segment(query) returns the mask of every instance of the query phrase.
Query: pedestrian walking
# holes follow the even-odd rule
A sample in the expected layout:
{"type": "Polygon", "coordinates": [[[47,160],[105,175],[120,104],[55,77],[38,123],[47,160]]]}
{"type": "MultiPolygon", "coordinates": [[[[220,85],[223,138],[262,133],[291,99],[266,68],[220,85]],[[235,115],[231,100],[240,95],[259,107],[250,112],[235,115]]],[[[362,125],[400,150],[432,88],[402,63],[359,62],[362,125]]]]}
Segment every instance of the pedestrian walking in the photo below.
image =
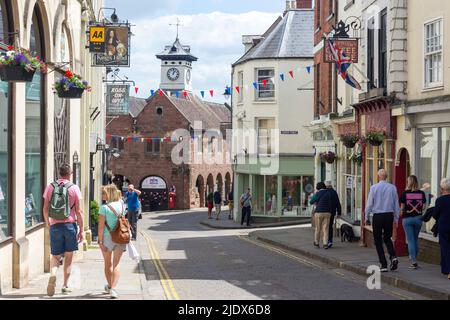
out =
{"type": "Polygon", "coordinates": [[[43,195],[44,200],[43,213],[44,219],[50,230],[50,234],[51,260],[50,264],[51,272],[47,287],[47,295],[51,297],[55,296],[55,291],[57,279],[57,271],[64,256],[64,281],[62,289],[62,294],[67,294],[72,291],[68,286],[71,273],[74,252],[78,251],[78,244],[84,241],[83,230],[84,223],[81,207],[82,194],[79,187],[70,182],[72,173],[72,167],[68,164],[63,164],[59,169],[59,179],[55,182],[47,186],[43,195]]]}
{"type": "Polygon", "coordinates": [[[221,211],[222,205],[222,195],[220,191],[218,189],[214,194],[214,202],[216,214],[216,220],[219,220],[220,218],[221,211]]]}
{"type": "MultiPolygon", "coordinates": [[[[312,206],[314,206],[316,203],[318,199],[318,195],[321,190],[325,190],[326,188],[326,186],[324,182],[319,182],[316,186],[316,191],[318,191],[314,194],[312,196],[309,203],[312,206]]],[[[312,214],[311,218],[312,224],[312,228],[316,229],[315,228],[316,226],[315,219],[315,213],[316,209],[314,208],[313,207],[312,214]]]]}
{"type": "Polygon", "coordinates": [[[234,201],[234,194],[232,190],[228,195],[228,199],[229,215],[229,220],[233,220],[234,201]]]}
{"type": "Polygon", "coordinates": [[[120,261],[124,252],[126,252],[126,245],[113,242],[111,232],[116,229],[119,222],[119,217],[124,216],[125,214],[125,208],[123,202],[121,202],[115,185],[109,185],[102,188],[102,199],[107,203],[101,207],[99,214],[98,237],[99,237],[98,241],[104,260],[104,271],[107,283],[104,288],[104,293],[109,294],[112,299],[118,299],[119,295],[116,289],[120,276],[120,261]]]}
{"type": "Polygon", "coordinates": [[[247,223],[247,227],[251,227],[250,220],[251,222],[252,206],[252,199],[251,190],[249,187],[246,192],[241,196],[240,201],[241,206],[242,210],[242,217],[241,224],[243,227],[245,220],[247,223]]]}
{"type": "Polygon", "coordinates": [[[327,250],[332,247],[332,235],[333,229],[331,225],[331,219],[335,217],[336,215],[341,216],[341,206],[338,195],[332,187],[331,181],[326,181],[324,190],[322,184],[318,185],[317,187],[322,189],[312,198],[311,203],[316,205],[315,214],[315,237],[314,246],[320,248],[321,239],[323,244],[323,248],[327,250]],[[331,226],[331,232],[329,231],[331,226]]]}
{"type": "Polygon", "coordinates": [[[408,177],[406,190],[402,195],[400,199],[401,207],[401,211],[403,219],[403,226],[407,238],[409,254],[412,269],[418,269],[417,257],[419,252],[419,235],[422,229],[423,223],[422,216],[427,204],[427,198],[425,192],[419,190],[419,185],[418,178],[413,175],[408,177]]]}
{"type": "Polygon", "coordinates": [[[328,180],[325,184],[327,189],[330,194],[331,192],[331,206],[330,204],[331,211],[331,215],[329,227],[328,249],[332,248],[334,243],[334,237],[336,218],[340,218],[342,214],[342,208],[338,193],[333,189],[332,182],[328,180]]]}
{"type": "Polygon", "coordinates": [[[127,204],[128,208],[127,217],[131,227],[132,235],[132,240],[135,241],[137,240],[137,225],[139,218],[139,210],[140,206],[139,197],[142,194],[140,190],[135,189],[134,185],[130,184],[128,188],[128,192],[125,193],[125,201],[127,204]]]}
{"type": "Polygon", "coordinates": [[[450,281],[450,178],[448,178],[441,181],[441,189],[442,197],[438,198],[436,202],[434,213],[434,217],[438,225],[439,239],[441,250],[441,265],[442,273],[447,276],[450,281]]]}
{"type": "Polygon", "coordinates": [[[214,207],[214,193],[210,192],[207,197],[208,215],[208,219],[212,219],[212,211],[214,207]]]}
{"type": "Polygon", "coordinates": [[[379,183],[372,186],[370,190],[365,212],[366,216],[366,224],[368,225],[372,224],[374,240],[381,266],[381,272],[388,272],[388,263],[385,254],[383,243],[385,244],[389,254],[391,262],[390,269],[392,271],[397,271],[399,262],[394,247],[393,241],[394,229],[396,232],[400,215],[400,208],[397,188],[393,185],[387,182],[387,172],[382,168],[378,173],[379,183]],[[373,220],[371,223],[370,218],[373,214],[373,220]]]}

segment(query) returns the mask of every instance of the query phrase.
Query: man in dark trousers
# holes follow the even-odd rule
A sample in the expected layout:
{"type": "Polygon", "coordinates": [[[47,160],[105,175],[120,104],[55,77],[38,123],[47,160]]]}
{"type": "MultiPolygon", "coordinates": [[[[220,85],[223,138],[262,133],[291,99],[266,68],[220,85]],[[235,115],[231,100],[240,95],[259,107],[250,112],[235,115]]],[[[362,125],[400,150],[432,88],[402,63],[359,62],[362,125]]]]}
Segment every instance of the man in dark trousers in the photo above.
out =
{"type": "Polygon", "coordinates": [[[216,220],[219,220],[221,211],[222,203],[222,196],[220,191],[218,190],[216,190],[214,194],[214,201],[216,213],[216,220]]]}
{"type": "Polygon", "coordinates": [[[329,228],[329,238],[328,249],[332,248],[333,244],[334,232],[334,225],[336,218],[336,213],[338,218],[340,218],[342,213],[342,209],[339,197],[337,192],[333,189],[332,182],[330,181],[326,181],[325,184],[329,193],[329,196],[331,200],[330,207],[331,205],[331,218],[329,228]]]}
{"type": "Polygon", "coordinates": [[[135,189],[134,185],[130,184],[128,190],[129,191],[125,193],[125,202],[127,203],[128,207],[128,220],[131,226],[132,236],[132,240],[135,241],[137,240],[137,226],[139,214],[140,205],[139,198],[142,192],[136,189],[135,189]]]}

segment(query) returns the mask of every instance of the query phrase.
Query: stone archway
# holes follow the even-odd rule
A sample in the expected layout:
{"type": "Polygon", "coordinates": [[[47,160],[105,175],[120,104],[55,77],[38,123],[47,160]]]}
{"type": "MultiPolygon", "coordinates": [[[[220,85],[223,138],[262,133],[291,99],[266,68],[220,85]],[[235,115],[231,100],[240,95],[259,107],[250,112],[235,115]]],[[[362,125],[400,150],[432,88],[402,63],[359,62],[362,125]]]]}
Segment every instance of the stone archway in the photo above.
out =
{"type": "Polygon", "coordinates": [[[216,182],[215,187],[216,185],[216,190],[220,192],[223,196],[224,190],[224,184],[223,177],[221,173],[219,173],[216,178],[216,182]]]}
{"type": "Polygon", "coordinates": [[[212,174],[209,174],[207,181],[206,192],[206,197],[209,194],[214,192],[214,178],[212,174]]]}
{"type": "Polygon", "coordinates": [[[231,191],[232,193],[232,182],[231,175],[228,171],[225,176],[225,197],[228,201],[228,196],[231,191]]]}
{"type": "Polygon", "coordinates": [[[196,184],[197,191],[199,195],[200,199],[199,203],[199,207],[201,208],[206,206],[205,197],[205,181],[203,176],[201,175],[199,175],[197,179],[196,184]]]}

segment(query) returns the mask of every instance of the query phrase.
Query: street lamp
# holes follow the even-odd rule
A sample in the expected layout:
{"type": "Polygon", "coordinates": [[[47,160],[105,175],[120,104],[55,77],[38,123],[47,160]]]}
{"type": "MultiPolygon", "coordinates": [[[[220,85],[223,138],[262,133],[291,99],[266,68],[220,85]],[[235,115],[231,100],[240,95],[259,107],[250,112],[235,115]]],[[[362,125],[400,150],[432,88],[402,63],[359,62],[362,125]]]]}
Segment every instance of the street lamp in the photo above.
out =
{"type": "Polygon", "coordinates": [[[119,21],[118,15],[116,14],[116,10],[114,10],[113,14],[111,16],[111,21],[114,23],[118,23],[119,21]]]}

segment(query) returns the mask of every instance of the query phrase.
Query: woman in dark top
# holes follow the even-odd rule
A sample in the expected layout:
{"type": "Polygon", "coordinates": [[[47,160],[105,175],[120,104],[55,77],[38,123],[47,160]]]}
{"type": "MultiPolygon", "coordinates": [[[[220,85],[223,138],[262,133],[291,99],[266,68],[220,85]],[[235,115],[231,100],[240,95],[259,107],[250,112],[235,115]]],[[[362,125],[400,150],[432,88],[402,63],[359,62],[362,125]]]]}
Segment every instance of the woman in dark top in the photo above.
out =
{"type": "Polygon", "coordinates": [[[409,254],[411,262],[411,269],[418,269],[417,257],[419,252],[419,235],[423,224],[422,217],[427,201],[425,193],[419,189],[419,184],[416,176],[410,176],[408,179],[408,185],[407,189],[400,198],[401,205],[402,205],[401,209],[403,220],[403,226],[407,237],[409,254]]]}
{"type": "Polygon", "coordinates": [[[436,204],[435,208],[434,217],[437,220],[439,233],[439,237],[441,249],[441,263],[442,273],[447,276],[450,281],[450,178],[446,178],[441,183],[442,197],[436,200],[436,204]]]}

